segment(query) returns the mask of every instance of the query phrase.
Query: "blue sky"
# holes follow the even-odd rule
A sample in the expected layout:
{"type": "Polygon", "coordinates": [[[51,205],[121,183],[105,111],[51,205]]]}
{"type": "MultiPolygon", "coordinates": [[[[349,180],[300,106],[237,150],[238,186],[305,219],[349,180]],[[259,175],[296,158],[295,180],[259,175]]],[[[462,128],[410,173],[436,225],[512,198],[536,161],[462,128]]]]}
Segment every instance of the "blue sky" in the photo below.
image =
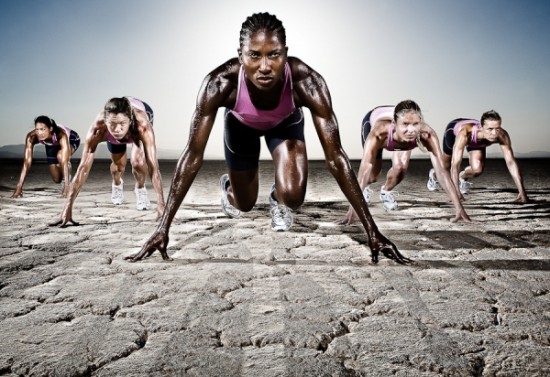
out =
{"type": "MultiPolygon", "coordinates": [[[[447,123],[457,117],[480,117],[485,110],[496,109],[503,118],[503,126],[511,135],[515,153],[550,150],[550,2],[539,0],[512,1],[508,0],[355,0],[279,1],[260,4],[256,1],[242,0],[237,3],[223,0],[47,0],[1,0],[0,8],[0,101],[2,145],[23,143],[26,133],[33,128],[34,116],[45,114],[85,135],[92,121],[108,99],[114,96],[131,95],[146,100],[155,110],[155,129],[159,148],[182,151],[187,142],[189,123],[201,81],[210,70],[236,54],[241,23],[252,13],[266,11],[277,15],[285,25],[290,55],[299,57],[323,75],[329,85],[344,147],[350,158],[357,159],[361,157],[360,124],[366,112],[377,105],[394,104],[407,97],[416,100],[423,110],[425,119],[441,136],[447,123]]],[[[206,150],[206,158],[223,158],[221,110],[206,150]]],[[[306,138],[310,158],[323,158],[323,153],[307,111],[306,138]]],[[[264,148],[263,157],[269,156],[264,148]]]]}

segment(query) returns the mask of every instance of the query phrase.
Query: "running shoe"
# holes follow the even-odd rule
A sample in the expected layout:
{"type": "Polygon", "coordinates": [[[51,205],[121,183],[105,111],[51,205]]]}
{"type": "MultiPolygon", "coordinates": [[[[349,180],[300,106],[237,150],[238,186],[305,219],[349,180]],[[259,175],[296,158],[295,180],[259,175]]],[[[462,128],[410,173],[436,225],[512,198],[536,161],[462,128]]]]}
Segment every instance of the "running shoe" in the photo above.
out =
{"type": "Polygon", "coordinates": [[[460,192],[463,194],[469,194],[472,184],[471,182],[467,181],[462,178],[459,177],[459,184],[460,192]]]}
{"type": "Polygon", "coordinates": [[[118,186],[113,183],[112,186],[112,194],[111,198],[113,204],[118,205],[122,204],[124,200],[123,183],[122,179],[121,182],[118,186]]]}
{"type": "Polygon", "coordinates": [[[432,167],[429,172],[429,178],[427,184],[427,188],[428,190],[433,192],[438,190],[438,182],[436,178],[434,169],[432,167]]]}
{"type": "Polygon", "coordinates": [[[223,174],[220,179],[220,186],[222,194],[221,199],[222,211],[228,216],[232,218],[239,218],[242,212],[231,205],[228,199],[227,193],[227,189],[229,185],[229,178],[228,174],[223,174]]]}
{"type": "Polygon", "coordinates": [[[383,186],[380,191],[380,198],[383,202],[384,210],[389,211],[395,210],[398,208],[398,204],[395,199],[394,196],[398,196],[398,193],[394,191],[385,191],[383,186]]]}
{"type": "Polygon", "coordinates": [[[136,206],[137,210],[148,210],[150,207],[150,202],[148,196],[147,190],[144,186],[143,188],[137,188],[135,189],[136,201],[136,206]]]}
{"type": "Polygon", "coordinates": [[[371,186],[366,186],[363,191],[363,195],[367,204],[370,204],[370,201],[372,196],[373,190],[369,187],[371,186]]]}
{"type": "Polygon", "coordinates": [[[284,205],[277,205],[272,207],[271,211],[272,217],[272,222],[271,226],[273,231],[287,231],[292,226],[293,222],[293,217],[291,209],[284,205]]]}

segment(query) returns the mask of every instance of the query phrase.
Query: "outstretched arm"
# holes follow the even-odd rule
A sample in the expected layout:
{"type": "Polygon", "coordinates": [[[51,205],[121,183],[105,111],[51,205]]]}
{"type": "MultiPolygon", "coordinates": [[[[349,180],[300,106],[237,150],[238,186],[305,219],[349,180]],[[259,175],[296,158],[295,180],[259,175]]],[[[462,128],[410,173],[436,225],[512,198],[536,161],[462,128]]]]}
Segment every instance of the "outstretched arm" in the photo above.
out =
{"type": "Polygon", "coordinates": [[[426,131],[422,132],[422,141],[423,143],[430,153],[430,158],[438,180],[452,202],[455,208],[456,214],[452,222],[457,222],[461,220],[468,222],[472,221],[466,212],[461,202],[458,187],[454,185],[447,170],[444,168],[443,159],[443,154],[441,150],[438,138],[435,132],[431,127],[426,126],[426,131]]]}
{"type": "Polygon", "coordinates": [[[69,164],[71,153],[71,148],[67,134],[62,133],[59,140],[60,148],[61,159],[60,163],[64,180],[64,185],[62,193],[62,197],[67,197],[70,187],[70,181],[69,164]]]}
{"type": "Polygon", "coordinates": [[[139,131],[141,140],[143,144],[149,172],[153,186],[157,194],[157,221],[164,211],[165,207],[164,195],[162,185],[162,180],[159,166],[154,132],[151,124],[144,115],[140,122],[139,131]]]}
{"type": "Polygon", "coordinates": [[[30,168],[32,164],[34,144],[36,139],[35,133],[36,132],[32,131],[27,134],[25,142],[25,149],[24,153],[23,166],[21,172],[20,177],[15,190],[11,197],[16,198],[23,196],[23,186],[27,175],[30,168]]]}
{"type": "Polygon", "coordinates": [[[90,129],[87,135],[80,162],[70,187],[68,195],[65,201],[64,207],[61,214],[61,218],[57,221],[49,224],[51,226],[55,226],[66,227],[70,223],[77,225],[79,224],[72,219],[72,208],[75,201],[82,186],[83,186],[87,179],[93,163],[97,146],[104,139],[106,130],[101,125],[102,120],[96,120],[90,129]]]}
{"type": "Polygon", "coordinates": [[[503,130],[501,130],[503,134],[501,138],[501,149],[509,171],[518,189],[518,195],[515,201],[519,203],[525,203],[529,202],[525,189],[523,179],[518,165],[513,152],[511,144],[511,140],[507,132],[503,130]]]}
{"type": "Polygon", "coordinates": [[[179,160],[172,180],[165,208],[158,225],[156,229],[138,253],[124,258],[133,262],[138,261],[151,255],[157,249],[164,260],[171,260],[166,251],[169,241],[169,230],[174,217],[201,167],[203,162],[204,151],[215,120],[218,109],[226,105],[226,101],[231,92],[235,87],[227,78],[237,66],[224,65],[219,67],[204,79],[198,97],[196,107],[191,120],[190,132],[188,143],[179,160]]]}
{"type": "Polygon", "coordinates": [[[341,145],[337,121],[332,108],[329,90],[323,78],[317,73],[304,64],[300,68],[302,78],[295,85],[295,89],[302,104],[310,109],[314,124],[325,154],[327,167],[336,180],[341,189],[360,219],[368,235],[368,240],[371,251],[372,262],[378,262],[378,256],[381,251],[387,257],[395,260],[400,263],[406,263],[411,261],[400,254],[395,245],[380,233],[372,217],[361,191],[357,178],[341,145]]]}
{"type": "MultiPolygon", "coordinates": [[[[361,161],[358,172],[358,181],[363,194],[363,190],[372,182],[376,181],[376,176],[380,170],[380,166],[374,169],[374,164],[380,164],[380,162],[376,160],[376,156],[379,151],[383,149],[383,140],[378,137],[376,131],[372,130],[366,138],[361,161]],[[376,170],[376,173],[372,171],[376,170]]],[[[350,206],[345,217],[340,223],[347,225],[352,224],[359,221],[359,218],[351,205],[350,206]]]]}
{"type": "Polygon", "coordinates": [[[459,177],[460,170],[462,162],[464,151],[466,147],[468,140],[466,130],[465,132],[466,127],[464,127],[462,131],[456,136],[454,145],[453,145],[451,165],[450,176],[454,186],[458,194],[460,199],[464,199],[460,192],[459,177]]]}

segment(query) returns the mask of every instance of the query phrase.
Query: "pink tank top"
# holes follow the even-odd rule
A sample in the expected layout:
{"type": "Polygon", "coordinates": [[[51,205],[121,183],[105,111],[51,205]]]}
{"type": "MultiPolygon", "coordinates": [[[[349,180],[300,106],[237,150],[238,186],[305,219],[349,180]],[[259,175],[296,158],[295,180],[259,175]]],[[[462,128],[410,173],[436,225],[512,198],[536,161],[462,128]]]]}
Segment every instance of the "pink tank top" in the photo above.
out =
{"type": "Polygon", "coordinates": [[[473,124],[471,132],[471,136],[468,145],[470,147],[476,147],[487,146],[493,143],[485,142],[478,143],[477,137],[477,133],[481,125],[479,121],[474,119],[464,119],[457,122],[453,128],[453,132],[456,136],[460,131],[466,124],[473,124]]]}
{"type": "MultiPolygon", "coordinates": [[[[132,136],[128,133],[124,139],[120,140],[115,139],[108,131],[107,133],[107,141],[114,145],[127,144],[133,144],[134,142],[132,136]]],[[[145,112],[146,112],[146,109],[142,101],[139,100],[133,97],[124,97],[128,99],[132,107],[135,108],[139,109],[145,112]]]]}
{"type": "MultiPolygon", "coordinates": [[[[54,146],[59,145],[59,142],[55,133],[52,133],[52,138],[51,142],[43,141],[39,141],[40,144],[42,144],[50,146],[54,146]]],[[[66,134],[69,139],[70,137],[71,130],[67,127],[58,124],[58,127],[66,134]]]]}
{"type": "Polygon", "coordinates": [[[393,132],[395,128],[395,124],[391,123],[389,124],[388,125],[388,140],[386,148],[386,150],[391,151],[406,151],[411,150],[417,147],[417,141],[416,139],[410,142],[409,145],[404,148],[397,148],[395,147],[395,143],[393,139],[393,132]]]}
{"type": "Polygon", "coordinates": [[[278,106],[274,109],[270,110],[264,110],[258,109],[253,105],[245,80],[244,68],[240,67],[237,94],[235,105],[231,111],[236,118],[242,123],[249,127],[259,130],[268,130],[276,126],[293,113],[296,109],[293,98],[292,81],[290,67],[286,62],[284,69],[284,82],[280,97],[278,106]]]}

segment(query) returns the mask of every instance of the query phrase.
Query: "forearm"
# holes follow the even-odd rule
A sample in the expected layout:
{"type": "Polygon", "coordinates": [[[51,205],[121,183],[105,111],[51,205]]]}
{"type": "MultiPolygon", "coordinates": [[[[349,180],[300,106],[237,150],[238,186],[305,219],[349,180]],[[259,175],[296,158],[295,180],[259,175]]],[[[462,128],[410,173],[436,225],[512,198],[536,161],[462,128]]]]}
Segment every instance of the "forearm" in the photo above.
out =
{"type": "Polygon", "coordinates": [[[172,180],[167,199],[165,209],[159,222],[158,229],[168,231],[175,216],[189,189],[202,165],[203,160],[202,157],[196,156],[187,151],[182,154],[179,160],[172,180]]]}
{"type": "Polygon", "coordinates": [[[372,238],[379,231],[372,217],[362,194],[361,188],[347,158],[343,155],[338,155],[331,159],[327,159],[327,165],[329,170],[336,180],[341,190],[358,216],[368,234],[372,238]]]}
{"type": "Polygon", "coordinates": [[[151,175],[151,178],[154,189],[157,195],[157,200],[158,206],[162,206],[163,207],[165,203],[164,199],[164,195],[162,185],[162,179],[158,163],[152,166],[156,166],[152,169],[151,175]]]}

